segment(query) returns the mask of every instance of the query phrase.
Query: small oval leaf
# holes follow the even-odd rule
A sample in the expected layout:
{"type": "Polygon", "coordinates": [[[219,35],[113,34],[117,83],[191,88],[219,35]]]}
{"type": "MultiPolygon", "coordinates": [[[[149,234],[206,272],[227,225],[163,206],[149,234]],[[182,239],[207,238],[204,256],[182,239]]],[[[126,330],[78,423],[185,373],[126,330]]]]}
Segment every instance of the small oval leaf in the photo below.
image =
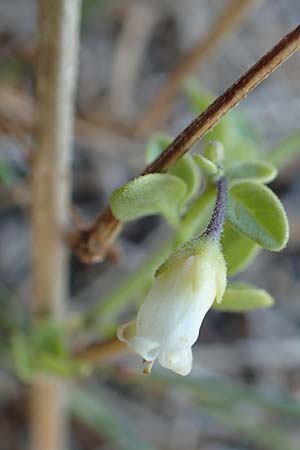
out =
{"type": "MultiPolygon", "coordinates": [[[[187,201],[193,197],[200,188],[201,180],[201,175],[197,165],[190,154],[186,154],[175,163],[168,172],[169,173],[176,176],[181,179],[186,183],[187,189],[185,199],[187,201]]],[[[146,149],[146,159],[147,163],[151,163],[155,159],[162,153],[173,140],[172,136],[164,133],[157,133],[150,139],[148,145],[146,149]]]]}
{"type": "Polygon", "coordinates": [[[187,201],[191,199],[196,194],[200,187],[201,181],[201,177],[200,172],[197,165],[191,155],[187,154],[178,160],[176,164],[170,169],[168,173],[172,175],[176,176],[181,179],[185,182],[187,188],[185,198],[184,200],[187,201]]]}
{"type": "Polygon", "coordinates": [[[155,173],[141,176],[131,181],[125,185],[115,190],[110,197],[110,203],[113,214],[120,220],[124,222],[132,220],[149,215],[160,214],[166,218],[171,224],[176,225],[179,217],[179,210],[185,197],[187,188],[185,183],[179,178],[169,174],[155,173]]]}
{"type": "Polygon", "coordinates": [[[224,229],[222,234],[221,243],[223,250],[224,257],[226,261],[227,265],[227,270],[228,276],[232,276],[240,272],[250,265],[257,254],[260,248],[257,244],[248,238],[244,235],[235,230],[226,222],[224,226],[224,229]]]}
{"type": "Polygon", "coordinates": [[[219,170],[216,164],[208,159],[202,155],[197,154],[193,154],[192,156],[194,161],[199,167],[204,174],[208,176],[216,175],[217,174],[219,170]]]}
{"type": "MultiPolygon", "coordinates": [[[[190,78],[186,80],[184,86],[184,90],[187,97],[190,103],[192,111],[197,114],[200,114],[214,101],[215,97],[211,92],[202,85],[194,78],[190,78]]],[[[226,115],[217,125],[215,125],[211,131],[204,136],[204,141],[208,143],[213,140],[220,141],[226,145],[230,139],[229,135],[231,134],[231,125],[230,116],[226,115]]]]}
{"type": "MultiPolygon", "coordinates": [[[[225,156],[224,167],[235,161],[246,161],[252,159],[257,159],[258,155],[257,148],[257,140],[252,126],[248,118],[244,117],[241,112],[230,111],[230,114],[226,115],[211,131],[204,136],[204,142],[208,143],[213,140],[221,141],[225,149],[225,156]]],[[[186,80],[185,87],[185,92],[190,102],[193,111],[198,114],[203,112],[213,101],[215,97],[211,92],[198,83],[199,82],[193,78],[186,80]]]]}
{"type": "Polygon", "coordinates": [[[244,283],[229,283],[226,289],[221,303],[214,302],[213,309],[220,311],[227,312],[233,312],[240,313],[254,310],[258,309],[267,308],[273,306],[274,300],[270,294],[263,289],[258,288],[250,284],[244,283]]]}
{"type": "Polygon", "coordinates": [[[252,180],[263,183],[268,183],[274,179],[277,176],[278,170],[273,166],[269,163],[264,161],[249,161],[239,163],[231,167],[227,170],[226,174],[229,180],[247,179],[252,180]]]}
{"type": "Polygon", "coordinates": [[[21,334],[19,334],[12,337],[12,357],[14,364],[16,372],[19,378],[27,383],[32,377],[34,372],[32,353],[28,344],[28,338],[21,334]]]}
{"type": "Polygon", "coordinates": [[[224,166],[225,168],[230,167],[238,161],[243,162],[255,161],[259,158],[257,149],[258,145],[249,138],[240,136],[238,132],[237,132],[235,137],[233,137],[230,143],[226,145],[224,142],[225,148],[225,157],[224,166]]]}
{"type": "Polygon", "coordinates": [[[150,138],[146,147],[146,163],[149,164],[153,162],[171,143],[173,140],[172,136],[166,133],[156,133],[150,138]]]}
{"type": "Polygon", "coordinates": [[[264,185],[251,181],[242,181],[234,183],[229,192],[229,196],[226,214],[227,220],[233,228],[242,233],[266,249],[273,251],[278,251],[285,247],[288,240],[289,232],[288,222],[285,212],[281,203],[274,193],[264,185]]]}
{"type": "Polygon", "coordinates": [[[205,146],[203,156],[218,166],[223,165],[224,159],[224,148],[223,144],[219,141],[211,141],[205,146]]]}

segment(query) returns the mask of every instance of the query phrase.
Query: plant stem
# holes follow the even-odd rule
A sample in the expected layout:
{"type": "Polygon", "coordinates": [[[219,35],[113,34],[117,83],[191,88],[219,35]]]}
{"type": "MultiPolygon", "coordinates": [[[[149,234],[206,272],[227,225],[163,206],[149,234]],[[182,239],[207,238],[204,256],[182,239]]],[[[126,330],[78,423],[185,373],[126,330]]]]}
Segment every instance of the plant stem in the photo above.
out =
{"type": "Polygon", "coordinates": [[[221,235],[225,219],[226,206],[227,202],[228,192],[228,183],[226,177],[221,177],[217,182],[217,194],[216,201],[212,216],[207,228],[203,234],[216,240],[220,240],[221,235]]]}
{"type": "MultiPolygon", "coordinates": [[[[63,230],[67,224],[70,207],[70,165],[72,142],[74,106],[74,91],[76,82],[80,8],[80,0],[38,0],[38,54],[36,80],[37,86],[36,125],[36,148],[32,163],[32,238],[33,308],[34,322],[45,316],[59,321],[63,321],[68,289],[68,256],[63,240],[63,230]]],[[[30,404],[31,446],[32,450],[65,450],[65,434],[66,427],[64,409],[65,384],[60,380],[41,374],[33,378],[30,394],[30,404]]]]}

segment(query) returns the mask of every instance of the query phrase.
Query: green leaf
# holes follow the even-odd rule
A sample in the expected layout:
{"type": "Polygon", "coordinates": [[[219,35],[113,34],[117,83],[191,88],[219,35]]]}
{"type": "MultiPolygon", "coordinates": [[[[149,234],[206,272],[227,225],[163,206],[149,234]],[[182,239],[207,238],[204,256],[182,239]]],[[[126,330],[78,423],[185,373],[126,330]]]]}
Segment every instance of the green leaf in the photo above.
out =
{"type": "Polygon", "coordinates": [[[202,234],[206,228],[208,224],[212,214],[214,208],[216,196],[216,191],[215,187],[209,187],[206,191],[195,200],[191,207],[190,207],[181,221],[176,238],[175,239],[176,246],[184,242],[192,237],[196,234],[202,234]]]}
{"type": "Polygon", "coordinates": [[[115,190],[110,197],[110,204],[114,215],[120,220],[124,222],[132,220],[149,215],[160,214],[166,218],[171,224],[176,225],[178,221],[180,208],[186,195],[187,189],[186,184],[179,178],[169,174],[155,173],[141,176],[131,181],[125,185],[115,190]]]}
{"type": "Polygon", "coordinates": [[[229,116],[230,121],[230,127],[229,140],[223,143],[226,149],[225,156],[226,154],[226,160],[224,166],[226,167],[233,164],[237,161],[241,162],[242,161],[246,162],[259,159],[260,155],[264,152],[261,150],[262,145],[257,135],[257,131],[247,116],[246,116],[240,111],[232,111],[229,116]],[[260,152],[258,155],[258,146],[260,148],[260,152]]]}
{"type": "MultiPolygon", "coordinates": [[[[176,163],[168,172],[169,174],[174,175],[181,179],[186,183],[187,189],[186,193],[185,200],[186,201],[193,197],[200,188],[201,180],[200,172],[199,172],[197,164],[194,161],[191,155],[186,154],[176,162],[176,163]]],[[[146,149],[146,160],[147,164],[153,162],[168,146],[173,140],[172,136],[162,133],[158,133],[153,136],[149,141],[148,145],[146,149]]]]}
{"type": "Polygon", "coordinates": [[[221,244],[223,249],[223,253],[227,264],[227,270],[228,276],[232,276],[240,272],[250,265],[259,251],[259,246],[254,242],[248,238],[244,235],[235,230],[227,223],[225,223],[223,233],[222,232],[221,244]]]}
{"type": "Polygon", "coordinates": [[[33,332],[31,338],[32,346],[37,350],[46,353],[54,355],[57,357],[64,357],[67,353],[65,343],[65,333],[63,324],[57,322],[57,321],[46,319],[41,321],[34,327],[33,332]]]}
{"type": "Polygon", "coordinates": [[[6,162],[4,161],[0,161],[0,184],[7,188],[11,187],[12,185],[16,180],[17,179],[16,174],[12,167],[6,162]]]}
{"type": "MultiPolygon", "coordinates": [[[[215,97],[210,91],[203,86],[199,84],[197,80],[193,78],[189,78],[184,85],[184,91],[190,103],[193,113],[200,114],[214,101],[215,97]]],[[[214,140],[221,141],[225,145],[229,139],[229,134],[231,133],[230,120],[229,116],[222,117],[222,120],[204,137],[205,143],[214,140]]]]}
{"type": "Polygon", "coordinates": [[[195,78],[191,77],[185,81],[184,86],[184,92],[188,99],[194,113],[199,114],[202,112],[214,101],[215,97],[212,92],[199,83],[195,78]]]}
{"type": "Polygon", "coordinates": [[[250,161],[246,162],[242,162],[234,165],[227,170],[226,174],[229,180],[247,179],[252,180],[263,183],[268,183],[274,179],[277,176],[278,170],[273,166],[269,163],[264,161],[250,161]]]}
{"type": "Polygon", "coordinates": [[[36,372],[42,372],[58,376],[65,377],[70,377],[74,375],[83,375],[90,374],[91,370],[91,366],[86,362],[73,360],[66,355],[65,357],[60,357],[60,356],[45,352],[38,351],[34,354],[35,360],[35,364],[34,364],[36,372]]]}
{"type": "Polygon", "coordinates": [[[229,192],[229,197],[227,205],[227,220],[234,229],[242,233],[266,249],[273,251],[278,251],[285,247],[288,240],[289,232],[287,217],[281,203],[274,193],[267,187],[253,181],[243,181],[234,183],[229,192]]]}
{"type": "Polygon", "coordinates": [[[84,23],[93,12],[95,15],[95,11],[100,10],[105,8],[110,4],[110,0],[83,0],[82,5],[82,20],[84,23]]]}
{"type": "Polygon", "coordinates": [[[231,165],[237,161],[243,161],[247,162],[251,160],[257,160],[263,152],[261,143],[258,138],[257,131],[247,116],[246,116],[240,111],[232,111],[227,118],[230,120],[229,126],[230,130],[227,134],[227,141],[223,141],[225,148],[225,154],[226,158],[224,164],[225,167],[231,165]],[[258,153],[258,146],[260,149],[260,153],[258,153]]]}
{"type": "Polygon", "coordinates": [[[242,137],[237,134],[235,137],[232,137],[231,142],[225,146],[225,156],[224,167],[226,168],[231,166],[236,163],[236,161],[242,162],[246,162],[258,160],[259,156],[257,148],[257,144],[250,139],[246,137],[242,137]]]}
{"type": "Polygon", "coordinates": [[[30,346],[28,344],[28,339],[23,334],[18,334],[12,338],[12,355],[16,372],[20,379],[24,381],[24,382],[28,382],[34,374],[33,361],[32,355],[30,350],[30,346]]]}
{"type": "Polygon", "coordinates": [[[51,320],[46,319],[38,323],[34,328],[29,336],[20,334],[14,337],[12,343],[12,348],[16,370],[20,378],[27,382],[37,373],[44,373],[53,374],[57,376],[70,376],[79,374],[84,375],[90,371],[90,365],[79,360],[73,360],[68,354],[65,342],[64,330],[63,325],[51,320]]]}
{"type": "Polygon", "coordinates": [[[274,300],[269,293],[250,284],[244,283],[229,283],[226,289],[221,303],[214,302],[213,309],[225,312],[237,312],[237,313],[255,310],[258,309],[267,308],[273,306],[274,300]]]}
{"type": "Polygon", "coordinates": [[[217,166],[213,162],[201,155],[197,154],[193,154],[193,158],[196,163],[200,168],[205,175],[210,176],[215,175],[217,174],[219,170],[217,166]]]}
{"type": "Polygon", "coordinates": [[[174,166],[170,169],[168,173],[177,177],[184,181],[187,187],[185,198],[185,202],[191,199],[196,194],[200,187],[201,181],[201,176],[197,165],[191,155],[187,154],[178,160],[174,166]]]}
{"type": "Polygon", "coordinates": [[[278,168],[281,168],[291,163],[295,158],[300,156],[300,134],[297,132],[285,140],[276,147],[269,153],[267,158],[269,162],[278,168]]]}
{"type": "Polygon", "coordinates": [[[166,133],[156,133],[150,138],[146,147],[146,164],[150,164],[151,163],[170,145],[173,140],[172,136],[166,133]]]}
{"type": "MultiPolygon", "coordinates": [[[[204,141],[208,143],[213,140],[220,141],[224,145],[225,151],[225,158],[224,165],[225,167],[235,161],[258,159],[257,145],[257,137],[254,132],[252,125],[247,117],[243,117],[240,111],[237,113],[233,110],[221,120],[212,130],[204,136],[204,141]]],[[[190,102],[193,111],[197,114],[202,113],[213,101],[215,97],[211,92],[199,84],[198,81],[192,78],[185,83],[185,92],[190,102]]]]}
{"type": "Polygon", "coordinates": [[[206,158],[218,166],[223,165],[224,159],[224,148],[223,144],[219,141],[210,141],[206,146],[203,154],[205,158],[206,158]]]}

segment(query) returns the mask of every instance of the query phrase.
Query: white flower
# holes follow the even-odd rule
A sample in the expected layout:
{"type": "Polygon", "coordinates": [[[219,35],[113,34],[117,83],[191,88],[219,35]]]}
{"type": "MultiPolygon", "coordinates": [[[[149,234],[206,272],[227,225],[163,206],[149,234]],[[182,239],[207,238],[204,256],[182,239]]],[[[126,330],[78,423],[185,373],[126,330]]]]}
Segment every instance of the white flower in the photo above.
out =
{"type": "Polygon", "coordinates": [[[205,237],[198,239],[197,246],[193,243],[173,255],[160,268],[152,286],[139,311],[136,320],[120,326],[118,330],[118,337],[136,352],[143,357],[146,364],[145,373],[149,372],[153,363],[157,359],[162,366],[181,375],[186,375],[190,373],[192,366],[192,353],[191,346],[196,342],[203,319],[215,300],[221,301],[226,285],[226,268],[224,259],[218,242],[205,237]]]}

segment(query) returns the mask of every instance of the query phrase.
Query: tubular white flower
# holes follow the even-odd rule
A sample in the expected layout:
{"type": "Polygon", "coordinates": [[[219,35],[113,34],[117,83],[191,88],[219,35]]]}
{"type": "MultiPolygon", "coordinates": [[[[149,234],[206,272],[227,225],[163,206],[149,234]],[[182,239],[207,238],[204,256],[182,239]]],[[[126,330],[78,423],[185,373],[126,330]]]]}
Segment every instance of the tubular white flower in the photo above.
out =
{"type": "Polygon", "coordinates": [[[156,358],[162,366],[181,375],[186,375],[190,373],[192,366],[192,354],[191,347],[196,342],[203,319],[215,300],[221,301],[226,285],[226,268],[224,259],[218,242],[207,237],[201,237],[196,246],[176,253],[160,268],[152,286],[139,311],[136,320],[121,326],[118,330],[118,337],[146,360],[150,369],[156,358]]]}

